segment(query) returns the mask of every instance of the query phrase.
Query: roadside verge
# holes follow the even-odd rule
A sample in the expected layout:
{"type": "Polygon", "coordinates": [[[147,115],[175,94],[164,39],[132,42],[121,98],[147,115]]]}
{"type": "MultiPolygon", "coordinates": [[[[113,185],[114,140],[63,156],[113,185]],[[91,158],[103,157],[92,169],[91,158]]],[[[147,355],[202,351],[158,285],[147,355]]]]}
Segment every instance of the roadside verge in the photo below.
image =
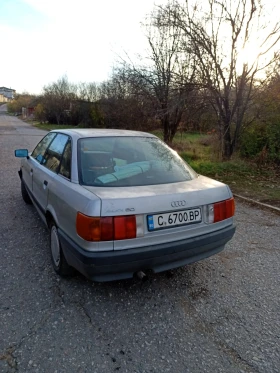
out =
{"type": "Polygon", "coordinates": [[[240,200],[251,205],[259,206],[258,207],[272,211],[280,215],[280,208],[267,204],[254,200],[250,198],[244,197],[238,194],[233,193],[234,197],[235,198],[240,200]]]}

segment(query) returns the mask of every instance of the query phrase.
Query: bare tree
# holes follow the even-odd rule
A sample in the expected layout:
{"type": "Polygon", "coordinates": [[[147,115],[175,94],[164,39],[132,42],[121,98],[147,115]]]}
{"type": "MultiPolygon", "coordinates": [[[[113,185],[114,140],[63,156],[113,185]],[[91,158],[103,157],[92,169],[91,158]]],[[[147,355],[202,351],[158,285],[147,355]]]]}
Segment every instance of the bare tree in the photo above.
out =
{"type": "Polygon", "coordinates": [[[85,83],[86,82],[82,82],[77,85],[77,94],[80,100],[91,102],[95,102],[100,98],[99,95],[99,88],[97,84],[93,82],[85,83]]]}
{"type": "Polygon", "coordinates": [[[127,71],[122,68],[118,68],[114,70],[111,79],[101,84],[99,88],[100,99],[99,103],[104,114],[105,122],[106,127],[113,128],[124,128],[138,130],[149,130],[149,122],[150,104],[149,100],[142,96],[137,94],[137,90],[130,84],[130,80],[127,77],[127,71]]]}
{"type": "Polygon", "coordinates": [[[165,20],[166,24],[170,22],[170,12],[172,12],[172,22],[185,37],[181,40],[188,40],[185,46],[186,54],[189,53],[191,43],[196,59],[200,85],[207,90],[209,100],[216,113],[217,122],[221,135],[221,144],[223,159],[229,159],[236,148],[246,113],[251,103],[254,84],[264,71],[277,57],[278,53],[270,54],[280,39],[280,24],[276,23],[269,28],[265,26],[264,9],[260,0],[210,0],[201,2],[197,1],[192,7],[191,0],[186,0],[185,4],[178,3],[174,5],[161,8],[166,13],[165,20]],[[244,58],[244,52],[251,53],[253,49],[247,50],[251,44],[257,52],[254,61],[248,55],[247,62],[244,58]]]}
{"type": "Polygon", "coordinates": [[[67,115],[71,108],[71,103],[75,101],[77,96],[76,93],[76,85],[69,83],[68,78],[64,76],[55,82],[48,85],[43,88],[43,104],[45,109],[46,115],[52,123],[52,117],[56,120],[57,124],[61,124],[63,117],[67,115]]]}
{"type": "Polygon", "coordinates": [[[171,143],[179,125],[182,119],[182,116],[188,105],[189,101],[194,100],[194,93],[196,88],[195,81],[195,62],[193,58],[194,55],[186,53],[186,50],[182,51],[181,44],[183,34],[180,25],[172,22],[172,7],[168,13],[168,8],[163,9],[157,8],[146,20],[144,26],[149,47],[148,53],[147,57],[136,64],[130,60],[123,63],[122,68],[124,80],[129,83],[130,90],[138,100],[149,100],[154,112],[150,114],[160,123],[164,134],[164,141],[171,143]],[[166,17],[170,18],[166,22],[166,17]]]}

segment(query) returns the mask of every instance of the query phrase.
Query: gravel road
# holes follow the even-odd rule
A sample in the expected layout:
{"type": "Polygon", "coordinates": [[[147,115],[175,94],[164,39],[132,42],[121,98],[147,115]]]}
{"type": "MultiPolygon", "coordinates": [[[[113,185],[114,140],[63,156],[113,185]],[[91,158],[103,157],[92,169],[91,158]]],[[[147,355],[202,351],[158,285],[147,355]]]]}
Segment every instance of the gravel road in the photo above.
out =
{"type": "Polygon", "coordinates": [[[58,278],[51,266],[48,242],[48,233],[32,206],[25,205],[20,194],[20,183],[18,175],[19,161],[13,154],[15,148],[27,148],[31,150],[44,134],[15,117],[7,116],[3,111],[0,115],[0,331],[0,372],[103,373],[115,372],[144,373],[170,372],[181,373],[223,372],[230,373],[268,373],[280,371],[280,254],[280,216],[238,202],[236,216],[237,230],[234,238],[222,253],[201,262],[176,270],[160,274],[150,274],[145,282],[137,279],[100,284],[91,282],[80,275],[66,279],[58,278]]]}

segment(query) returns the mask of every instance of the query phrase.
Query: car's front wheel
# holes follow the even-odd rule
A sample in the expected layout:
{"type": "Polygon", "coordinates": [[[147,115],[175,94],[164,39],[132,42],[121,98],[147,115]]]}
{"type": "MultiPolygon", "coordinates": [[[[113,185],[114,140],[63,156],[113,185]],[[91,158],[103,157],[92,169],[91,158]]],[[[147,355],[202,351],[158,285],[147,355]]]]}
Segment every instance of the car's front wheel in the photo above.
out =
{"type": "Polygon", "coordinates": [[[32,204],[32,201],[26,189],[25,185],[23,181],[21,181],[21,191],[22,197],[25,203],[28,204],[32,204]]]}
{"type": "Polygon", "coordinates": [[[52,262],[54,269],[59,275],[63,276],[72,275],[74,272],[74,268],[70,266],[69,265],[66,260],[62,250],[59,238],[57,227],[54,222],[51,222],[50,227],[50,242],[51,256],[52,262]]]}

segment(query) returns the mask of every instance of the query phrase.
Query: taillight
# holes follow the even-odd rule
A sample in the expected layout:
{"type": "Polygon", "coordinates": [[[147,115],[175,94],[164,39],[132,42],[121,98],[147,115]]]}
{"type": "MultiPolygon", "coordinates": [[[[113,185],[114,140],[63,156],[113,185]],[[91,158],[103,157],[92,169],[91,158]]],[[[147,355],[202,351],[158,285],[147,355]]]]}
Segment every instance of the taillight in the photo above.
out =
{"type": "Polygon", "coordinates": [[[100,218],[100,241],[109,241],[113,239],[113,218],[111,217],[102,217],[104,218],[100,218]]]}
{"type": "Polygon", "coordinates": [[[127,239],[136,238],[137,232],[136,216],[127,216],[105,217],[90,217],[78,212],[76,219],[76,228],[77,234],[85,240],[90,241],[103,241],[120,240],[127,239]]]}
{"type": "Polygon", "coordinates": [[[206,221],[209,223],[215,223],[229,218],[233,216],[234,216],[235,208],[234,198],[230,198],[230,199],[215,203],[207,206],[206,221]]]}
{"type": "Polygon", "coordinates": [[[128,239],[135,238],[136,236],[136,220],[135,216],[118,216],[113,218],[114,222],[114,239],[117,240],[128,239]]]}

